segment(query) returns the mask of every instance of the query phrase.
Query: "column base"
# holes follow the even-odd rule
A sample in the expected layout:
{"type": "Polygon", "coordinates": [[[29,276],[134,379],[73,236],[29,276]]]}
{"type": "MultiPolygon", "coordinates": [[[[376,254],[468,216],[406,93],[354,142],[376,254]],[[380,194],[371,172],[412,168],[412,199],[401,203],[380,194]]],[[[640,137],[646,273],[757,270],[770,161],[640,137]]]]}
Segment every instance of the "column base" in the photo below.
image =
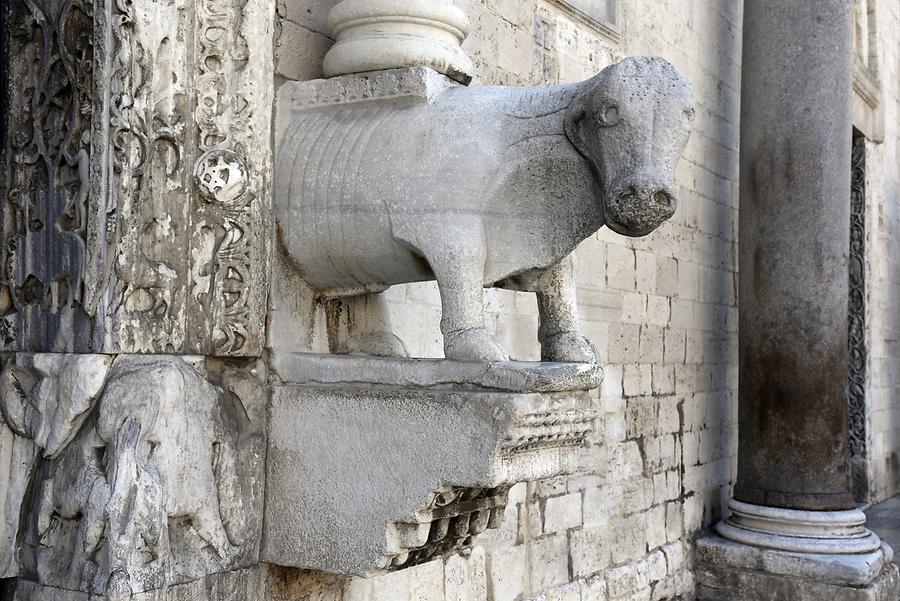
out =
{"type": "Polygon", "coordinates": [[[729,504],[733,514],[716,528],[718,534],[702,538],[697,543],[696,557],[697,601],[863,601],[896,601],[900,596],[900,578],[897,567],[891,563],[894,551],[864,526],[866,516],[859,510],[828,512],[799,511],[757,506],[732,500],[729,504]]]}

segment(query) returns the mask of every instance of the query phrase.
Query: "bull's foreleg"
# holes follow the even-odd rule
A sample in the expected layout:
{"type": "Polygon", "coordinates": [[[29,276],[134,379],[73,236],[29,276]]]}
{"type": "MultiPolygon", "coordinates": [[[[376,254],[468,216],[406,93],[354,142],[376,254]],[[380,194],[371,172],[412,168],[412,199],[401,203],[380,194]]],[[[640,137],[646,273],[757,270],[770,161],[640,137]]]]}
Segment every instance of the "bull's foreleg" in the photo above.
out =
{"type": "Polygon", "coordinates": [[[442,305],[441,329],[444,339],[444,350],[446,359],[477,361],[505,361],[509,359],[507,353],[484,327],[483,294],[484,249],[470,247],[466,248],[457,247],[452,249],[444,249],[435,261],[429,261],[438,284],[442,305]]]}
{"type": "Polygon", "coordinates": [[[579,323],[577,309],[575,274],[573,256],[569,255],[561,261],[547,270],[532,282],[531,287],[537,295],[540,322],[538,336],[541,346],[541,361],[592,363],[599,362],[597,351],[591,342],[579,332],[579,323]]]}

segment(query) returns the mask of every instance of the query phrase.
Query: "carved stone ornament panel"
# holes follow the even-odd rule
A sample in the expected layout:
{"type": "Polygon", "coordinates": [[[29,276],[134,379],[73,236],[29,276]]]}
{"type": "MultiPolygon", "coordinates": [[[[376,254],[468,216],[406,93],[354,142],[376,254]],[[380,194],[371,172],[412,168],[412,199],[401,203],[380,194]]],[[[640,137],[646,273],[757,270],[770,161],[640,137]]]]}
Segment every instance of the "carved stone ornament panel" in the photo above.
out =
{"type": "Polygon", "coordinates": [[[35,0],[9,3],[6,31],[11,82],[7,135],[1,147],[8,175],[1,184],[4,239],[0,299],[0,343],[8,350],[43,351],[185,353],[240,356],[258,355],[262,347],[270,245],[270,126],[273,91],[272,62],[273,2],[261,1],[35,0]]]}
{"type": "Polygon", "coordinates": [[[470,547],[480,533],[501,523],[509,489],[514,483],[576,472],[579,454],[594,426],[595,410],[589,391],[601,384],[601,368],[588,364],[479,363],[299,354],[280,358],[276,376],[285,383],[273,386],[267,459],[267,491],[261,560],[275,564],[345,574],[368,575],[409,567],[470,547]]]}
{"type": "Polygon", "coordinates": [[[190,364],[174,356],[22,354],[6,363],[0,375],[0,414],[17,439],[31,446],[31,453],[20,452],[22,469],[0,472],[4,507],[21,509],[5,521],[0,542],[0,565],[7,567],[3,576],[18,576],[26,590],[31,582],[52,589],[76,591],[118,601],[146,591],[158,591],[216,573],[256,564],[262,499],[262,462],[264,457],[265,397],[262,381],[248,368],[218,367],[203,376],[204,363],[190,364]]]}

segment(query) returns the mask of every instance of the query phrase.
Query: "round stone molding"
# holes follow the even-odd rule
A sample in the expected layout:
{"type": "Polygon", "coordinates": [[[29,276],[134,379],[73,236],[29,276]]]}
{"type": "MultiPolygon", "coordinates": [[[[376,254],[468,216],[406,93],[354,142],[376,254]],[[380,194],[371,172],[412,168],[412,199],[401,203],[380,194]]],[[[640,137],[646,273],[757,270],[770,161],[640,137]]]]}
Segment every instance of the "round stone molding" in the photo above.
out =
{"type": "Polygon", "coordinates": [[[474,65],[460,46],[469,32],[469,21],[465,13],[449,0],[343,0],[329,12],[329,25],[336,42],[324,59],[325,77],[404,67],[427,66],[463,84],[468,84],[474,75],[474,65]]]}
{"type": "Polygon", "coordinates": [[[870,553],[881,549],[881,542],[878,536],[865,527],[866,515],[859,509],[840,511],[804,511],[754,505],[732,499],[728,502],[731,516],[717,525],[716,530],[723,538],[746,545],[798,553],[833,554],[841,555],[870,553]]]}

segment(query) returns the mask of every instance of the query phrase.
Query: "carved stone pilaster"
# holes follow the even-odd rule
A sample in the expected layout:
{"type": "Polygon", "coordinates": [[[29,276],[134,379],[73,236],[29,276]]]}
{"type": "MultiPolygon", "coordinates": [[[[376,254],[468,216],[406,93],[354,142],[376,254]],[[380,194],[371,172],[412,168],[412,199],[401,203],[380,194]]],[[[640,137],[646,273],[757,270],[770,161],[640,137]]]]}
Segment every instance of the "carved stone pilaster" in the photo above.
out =
{"type": "Polygon", "coordinates": [[[270,146],[273,4],[262,0],[237,3],[212,0],[189,2],[35,0],[11,3],[8,27],[10,79],[20,82],[11,92],[8,133],[1,149],[10,174],[2,195],[5,248],[0,296],[0,343],[9,350],[37,351],[193,353],[249,357],[260,353],[265,315],[271,225],[270,146]]]}

